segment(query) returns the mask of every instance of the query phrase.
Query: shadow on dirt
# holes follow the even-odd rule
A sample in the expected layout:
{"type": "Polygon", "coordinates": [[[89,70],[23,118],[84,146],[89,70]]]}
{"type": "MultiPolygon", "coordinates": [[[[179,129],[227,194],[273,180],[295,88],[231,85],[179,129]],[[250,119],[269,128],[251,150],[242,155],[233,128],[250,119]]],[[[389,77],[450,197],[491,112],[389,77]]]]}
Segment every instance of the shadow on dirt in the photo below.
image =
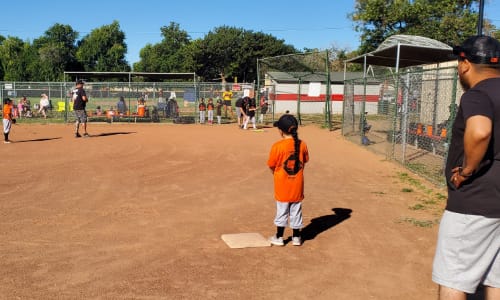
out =
{"type": "Polygon", "coordinates": [[[26,140],[21,140],[13,141],[13,143],[17,143],[34,142],[40,142],[54,140],[61,139],[61,137],[57,137],[53,138],[42,138],[26,140]]]}
{"type": "Polygon", "coordinates": [[[116,135],[120,135],[133,134],[137,132],[110,132],[108,133],[102,133],[98,134],[90,135],[90,137],[103,137],[116,135]]]}
{"type": "Polygon", "coordinates": [[[347,208],[333,208],[332,210],[335,214],[326,215],[315,218],[311,220],[311,223],[304,227],[301,232],[302,237],[303,241],[311,240],[315,238],[319,234],[335,226],[351,217],[352,210],[347,208]]]}

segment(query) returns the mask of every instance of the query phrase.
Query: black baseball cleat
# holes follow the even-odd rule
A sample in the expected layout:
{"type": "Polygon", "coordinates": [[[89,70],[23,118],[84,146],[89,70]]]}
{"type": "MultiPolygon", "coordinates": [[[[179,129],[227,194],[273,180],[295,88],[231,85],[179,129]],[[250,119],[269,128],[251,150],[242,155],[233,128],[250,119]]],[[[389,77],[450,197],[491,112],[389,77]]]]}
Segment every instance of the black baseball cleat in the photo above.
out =
{"type": "Polygon", "coordinates": [[[77,132],[75,135],[76,138],[80,138],[82,136],[77,132]]]}

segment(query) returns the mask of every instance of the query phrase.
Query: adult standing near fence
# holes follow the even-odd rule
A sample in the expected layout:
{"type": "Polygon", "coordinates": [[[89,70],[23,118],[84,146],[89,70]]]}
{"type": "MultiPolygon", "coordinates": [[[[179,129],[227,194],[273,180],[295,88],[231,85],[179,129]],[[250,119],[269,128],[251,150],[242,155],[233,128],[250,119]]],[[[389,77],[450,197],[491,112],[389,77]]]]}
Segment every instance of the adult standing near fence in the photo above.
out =
{"type": "Polygon", "coordinates": [[[465,92],[462,96],[452,130],[452,137],[445,170],[448,189],[448,199],[445,211],[441,220],[433,268],[433,280],[440,285],[439,294],[441,299],[466,299],[466,293],[474,293],[479,285],[484,284],[486,293],[486,299],[500,299],[500,116],[500,43],[496,39],[486,36],[475,36],[467,39],[461,46],[454,47],[454,54],[458,56],[458,72],[461,84],[465,92]]]}
{"type": "Polygon", "coordinates": [[[231,114],[231,118],[233,118],[232,103],[232,98],[233,94],[229,87],[226,87],[225,91],[223,92],[222,96],[224,103],[225,115],[227,119],[227,115],[228,109],[231,114]]]}
{"type": "Polygon", "coordinates": [[[76,87],[72,90],[72,94],[73,108],[75,115],[76,119],[75,126],[75,137],[80,138],[79,130],[80,124],[83,124],[84,133],[83,137],[88,137],[87,128],[87,114],[85,108],[88,101],[85,91],[83,88],[84,83],[83,80],[78,80],[76,83],[76,87]]]}

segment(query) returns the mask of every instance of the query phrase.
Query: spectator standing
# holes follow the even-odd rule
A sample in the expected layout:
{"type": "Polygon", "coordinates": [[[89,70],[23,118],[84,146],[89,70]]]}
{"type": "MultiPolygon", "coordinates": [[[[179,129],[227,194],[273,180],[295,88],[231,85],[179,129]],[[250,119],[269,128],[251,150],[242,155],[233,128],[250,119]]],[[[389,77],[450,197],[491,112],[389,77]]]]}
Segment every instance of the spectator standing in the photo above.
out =
{"type": "Polygon", "coordinates": [[[241,128],[243,127],[244,120],[244,116],[243,99],[244,98],[240,97],[236,100],[235,105],[235,107],[237,122],[238,127],[241,128]]]}
{"type": "Polygon", "coordinates": [[[21,119],[22,116],[24,116],[24,110],[23,99],[21,99],[23,98],[19,99],[17,106],[18,115],[21,119]]]}
{"type": "Polygon", "coordinates": [[[233,118],[232,104],[232,100],[233,94],[229,87],[226,87],[226,88],[222,95],[223,101],[224,101],[225,115],[226,119],[228,117],[227,114],[228,110],[229,110],[231,114],[231,118],[233,118]]]}
{"type": "Polygon", "coordinates": [[[72,90],[72,94],[73,108],[75,115],[76,119],[75,124],[75,137],[80,139],[81,135],[79,133],[80,124],[83,124],[84,133],[83,137],[88,137],[89,135],[87,131],[87,120],[86,105],[88,101],[85,91],[83,88],[84,83],[83,80],[78,80],[76,83],[76,87],[72,90]]]}
{"type": "Polygon", "coordinates": [[[433,266],[432,278],[439,286],[439,299],[466,299],[466,293],[474,293],[480,284],[485,286],[486,300],[500,299],[500,115],[500,42],[490,36],[474,36],[465,40],[462,45],[454,48],[453,52],[458,58],[457,70],[460,82],[464,90],[452,129],[452,135],[445,170],[448,192],[447,204],[441,220],[433,266]]]}

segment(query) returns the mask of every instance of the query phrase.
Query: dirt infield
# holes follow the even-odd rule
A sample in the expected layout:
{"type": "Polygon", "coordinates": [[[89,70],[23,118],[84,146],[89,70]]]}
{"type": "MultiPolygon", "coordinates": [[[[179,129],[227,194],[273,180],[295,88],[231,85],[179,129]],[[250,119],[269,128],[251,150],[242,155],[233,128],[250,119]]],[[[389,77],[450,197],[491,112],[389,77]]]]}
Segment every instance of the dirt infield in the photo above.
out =
{"type": "MultiPolygon", "coordinates": [[[[306,240],[302,246],[231,249],[220,239],[221,234],[257,232],[267,237],[275,233],[273,222],[275,208],[272,191],[272,175],[265,165],[270,147],[279,137],[276,129],[268,128],[263,132],[242,131],[232,125],[213,126],[149,124],[89,124],[90,138],[74,139],[71,125],[15,125],[11,133],[13,144],[0,144],[0,154],[3,158],[0,186],[0,299],[363,299],[434,299],[438,289],[431,281],[431,270],[437,227],[416,226],[407,220],[437,220],[439,216],[434,209],[408,209],[425,196],[416,187],[411,188],[397,175],[406,171],[391,162],[343,139],[340,134],[313,126],[300,127],[299,136],[309,145],[310,161],[305,170],[304,230],[306,240]]],[[[292,234],[288,228],[285,237],[292,234]]]]}

